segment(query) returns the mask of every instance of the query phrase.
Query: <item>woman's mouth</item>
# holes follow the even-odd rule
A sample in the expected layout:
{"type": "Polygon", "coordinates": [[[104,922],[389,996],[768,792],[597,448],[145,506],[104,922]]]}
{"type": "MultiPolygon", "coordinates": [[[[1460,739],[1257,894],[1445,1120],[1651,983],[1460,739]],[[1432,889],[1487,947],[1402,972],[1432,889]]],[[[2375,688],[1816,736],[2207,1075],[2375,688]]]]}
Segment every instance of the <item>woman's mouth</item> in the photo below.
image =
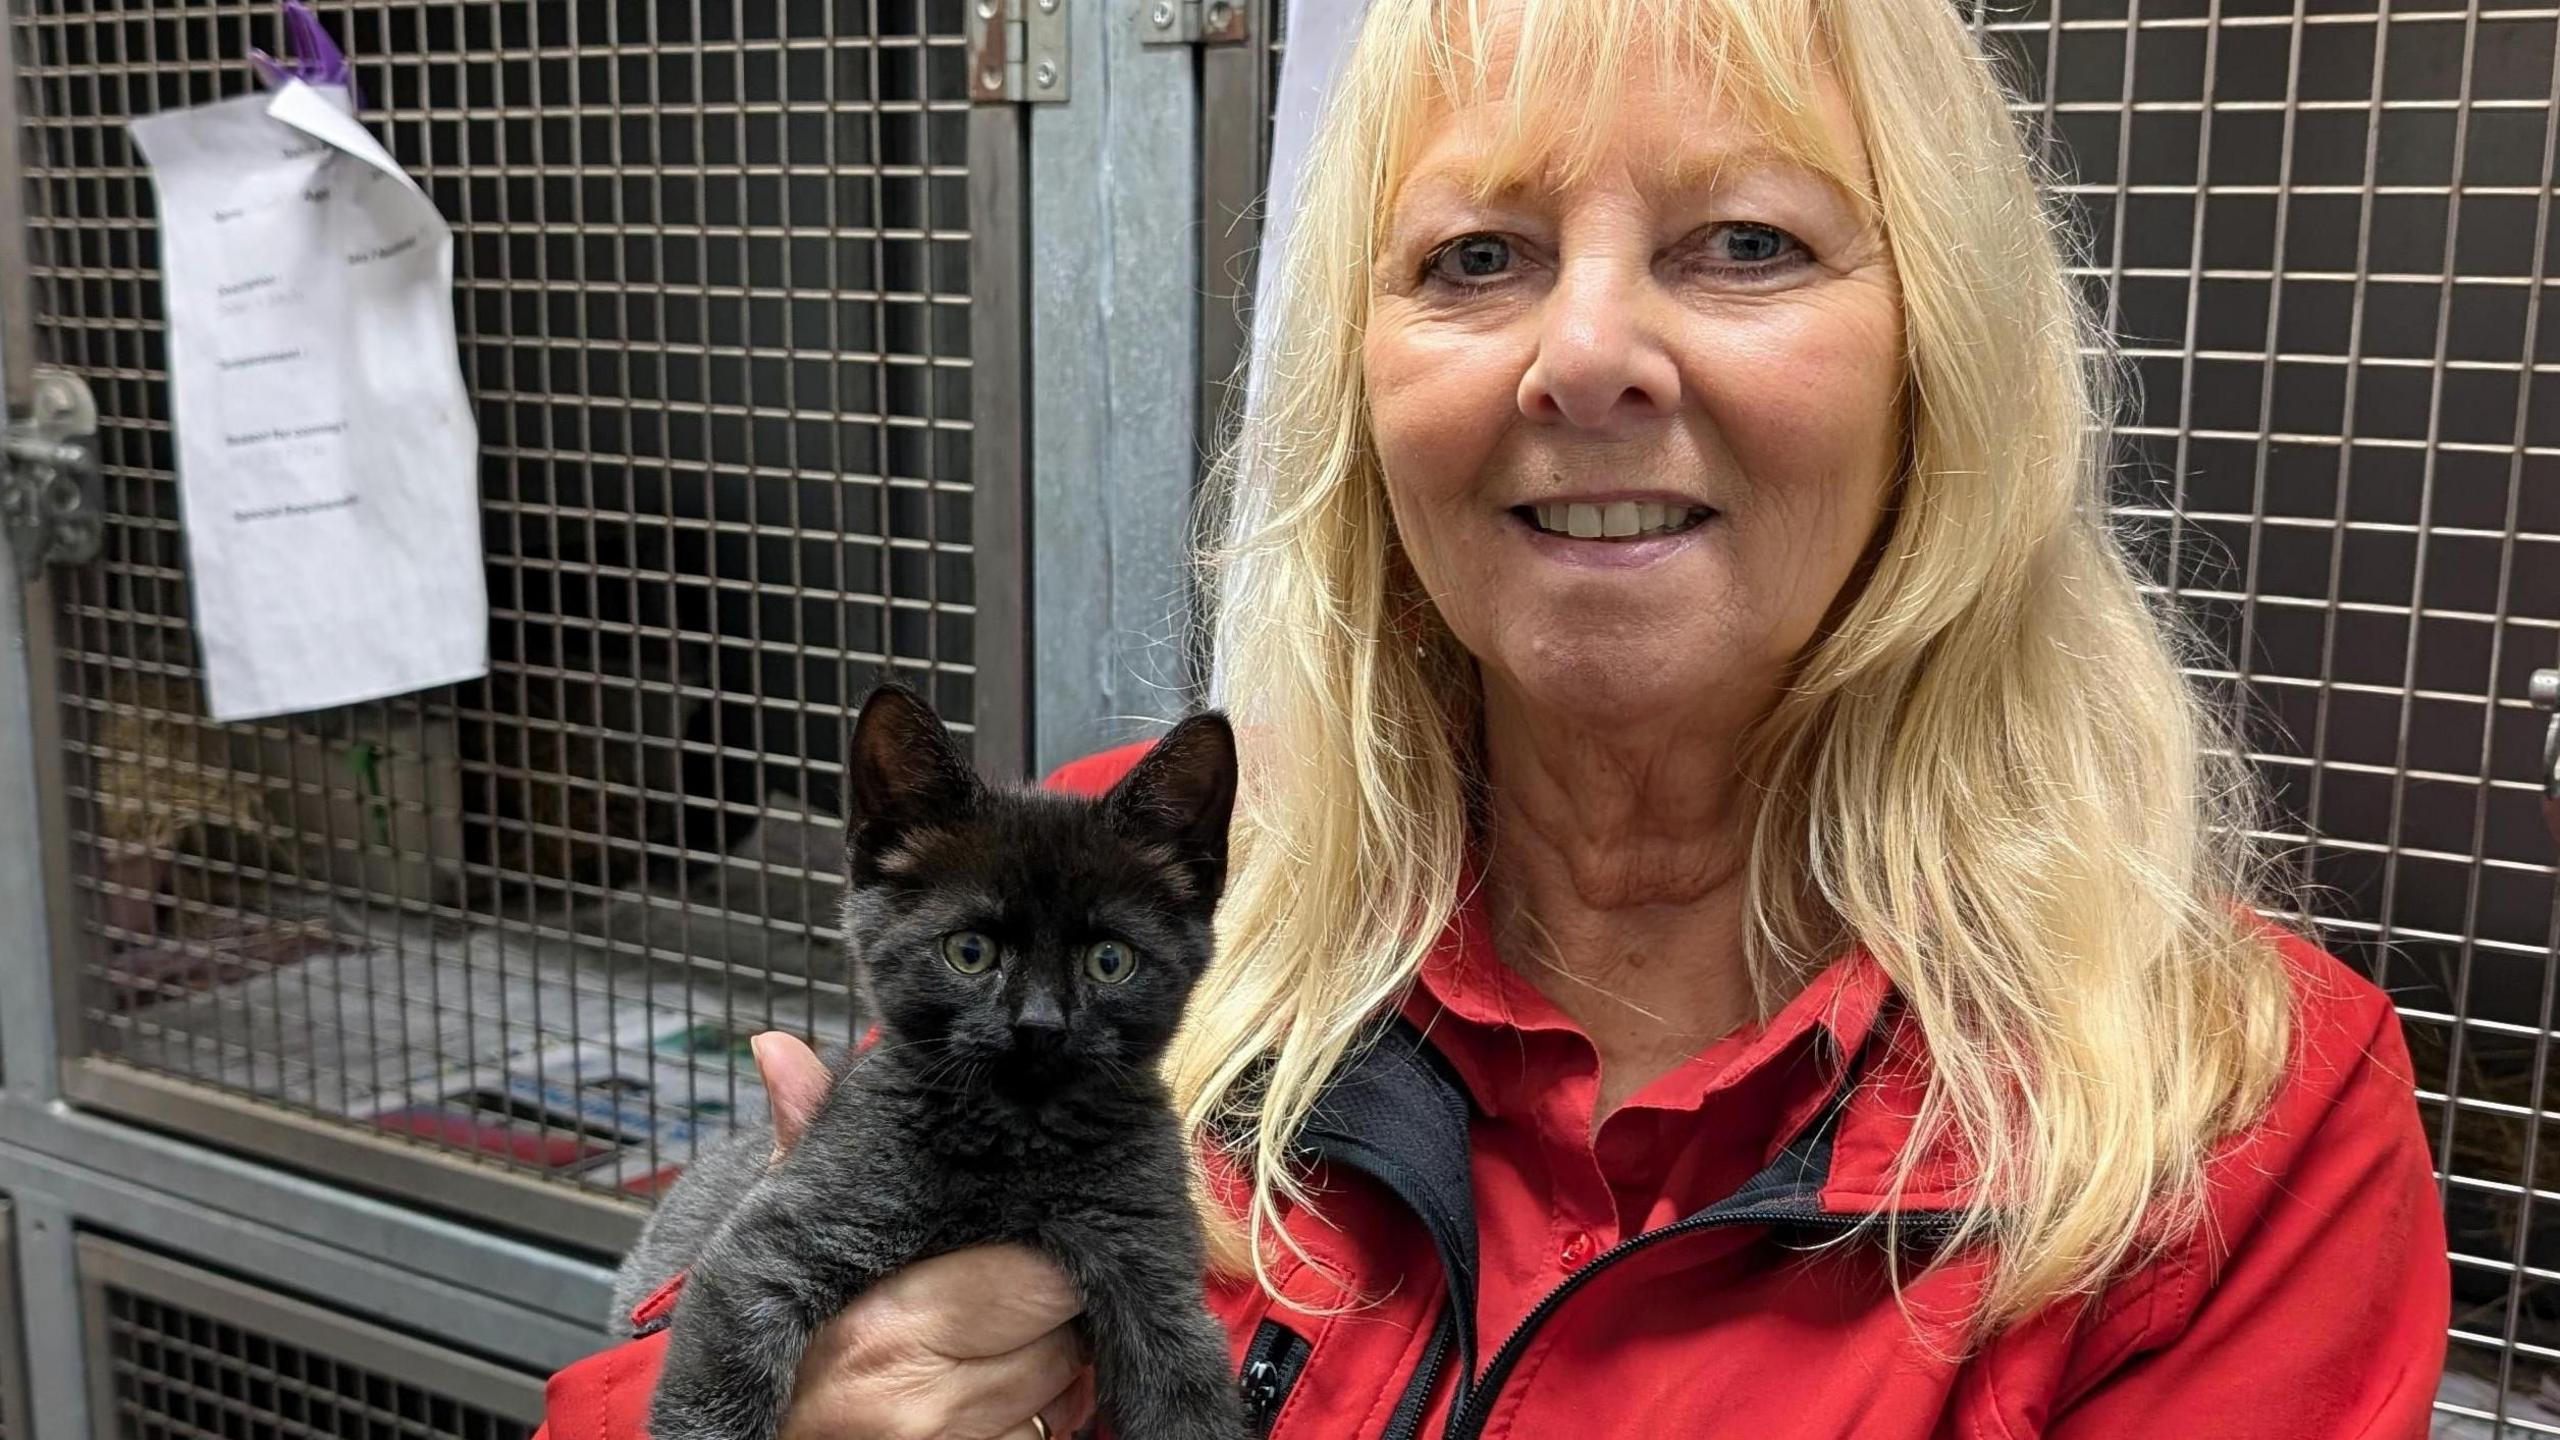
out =
{"type": "Polygon", "coordinates": [[[1513,507],[1511,513],[1541,533],[1572,539],[1609,541],[1636,540],[1683,534],[1702,525],[1716,513],[1710,507],[1636,501],[1598,503],[1567,502],[1513,507]]]}

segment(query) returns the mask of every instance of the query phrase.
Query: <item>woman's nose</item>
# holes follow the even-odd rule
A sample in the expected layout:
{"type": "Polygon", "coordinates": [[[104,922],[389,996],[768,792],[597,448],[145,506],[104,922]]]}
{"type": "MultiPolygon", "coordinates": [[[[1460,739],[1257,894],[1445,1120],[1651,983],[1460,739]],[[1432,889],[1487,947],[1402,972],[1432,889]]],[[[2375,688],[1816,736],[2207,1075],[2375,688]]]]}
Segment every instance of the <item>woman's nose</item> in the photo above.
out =
{"type": "Polygon", "coordinates": [[[1670,352],[1647,322],[1643,282],[1620,279],[1599,263],[1587,262],[1559,273],[1555,287],[1542,299],[1537,353],[1519,389],[1519,409],[1531,420],[1602,430],[1676,414],[1680,398],[1680,372],[1670,352]]]}

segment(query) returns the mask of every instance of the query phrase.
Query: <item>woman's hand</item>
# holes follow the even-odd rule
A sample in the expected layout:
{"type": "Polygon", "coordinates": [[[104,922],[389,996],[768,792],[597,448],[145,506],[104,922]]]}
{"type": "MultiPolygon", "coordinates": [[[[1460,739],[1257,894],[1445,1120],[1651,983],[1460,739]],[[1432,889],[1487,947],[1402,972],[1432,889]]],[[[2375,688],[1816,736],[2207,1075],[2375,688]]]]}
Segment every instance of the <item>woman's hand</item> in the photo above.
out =
{"type": "MultiPolygon", "coordinates": [[[[1093,1378],[1073,1323],[1082,1305],[1067,1277],[1047,1258],[1019,1246],[988,1246],[915,1263],[864,1293],[818,1333],[801,1361],[778,1440],[1034,1440],[1043,1433],[1065,1440],[1092,1420],[1095,1409],[1093,1378]]],[[[826,1092],[828,1073],[813,1052],[795,1037],[776,1032],[757,1037],[753,1048],[773,1106],[777,1160],[795,1143],[826,1092]]]]}

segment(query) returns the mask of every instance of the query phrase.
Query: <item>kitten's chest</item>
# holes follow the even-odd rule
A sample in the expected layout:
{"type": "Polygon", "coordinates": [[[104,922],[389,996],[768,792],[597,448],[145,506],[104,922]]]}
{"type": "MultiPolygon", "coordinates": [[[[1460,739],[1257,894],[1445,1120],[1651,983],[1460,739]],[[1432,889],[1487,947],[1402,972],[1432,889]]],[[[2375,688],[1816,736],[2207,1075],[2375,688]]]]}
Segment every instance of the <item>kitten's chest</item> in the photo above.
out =
{"type": "MultiPolygon", "coordinates": [[[[948,1243],[963,1244],[998,1238],[1028,1238],[1063,1217],[1094,1209],[1125,1210],[1130,1198],[1156,1188],[1142,1182],[1148,1173],[1166,1168],[1156,1152],[1179,1153],[1155,1141],[1170,1138],[1170,1121],[1160,1122],[1166,1137],[1152,1135],[1160,1123],[1139,1117],[1038,1116],[973,1109],[947,1114],[914,1132],[918,1145],[912,1161],[931,1178],[927,1187],[940,1201],[934,1227],[948,1243]]],[[[1178,1192],[1182,1179],[1177,1165],[1163,1180],[1178,1192]]]]}

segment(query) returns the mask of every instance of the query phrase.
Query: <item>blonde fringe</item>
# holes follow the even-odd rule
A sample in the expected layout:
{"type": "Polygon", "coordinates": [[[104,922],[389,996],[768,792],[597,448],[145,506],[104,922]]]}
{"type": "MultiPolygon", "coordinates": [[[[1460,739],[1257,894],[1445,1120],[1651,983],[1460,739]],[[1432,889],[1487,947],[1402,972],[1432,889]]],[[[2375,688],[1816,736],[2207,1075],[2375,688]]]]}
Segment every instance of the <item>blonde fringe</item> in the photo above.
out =
{"type": "Polygon", "coordinates": [[[1703,78],[1803,162],[1851,179],[1811,116],[1816,76],[1827,67],[1851,98],[1905,297],[1910,464],[1863,587],[1801,661],[1796,684],[1750,739],[1756,785],[1745,958],[1766,1011],[1851,943],[1879,958],[1926,1037],[1933,1071],[1909,1160],[1947,1142],[1977,1161],[1980,1194],[1959,1238],[1994,1257],[1974,1328],[1986,1334],[2106,1279],[2199,1221],[2208,1148],[2259,1113],[2286,1063],[2288,983],[2270,945],[2239,908],[2263,887],[2246,841],[2255,795],[2223,725],[2178,676],[2172,629],[2148,610],[2102,516],[2108,387],[2081,359],[2098,346],[1992,70],[1944,0],[1522,0],[1377,0],[1311,161],[1278,290],[1256,403],[1218,476],[1232,524],[1206,570],[1220,660],[1250,755],[1221,947],[1167,1068],[1195,1143],[1226,1137],[1252,1192],[1246,1214],[1211,1213],[1219,1261],[1269,1282],[1285,1208],[1308,1202],[1289,1155],[1320,1091],[1373,1015],[1401,995],[1451,915],[1470,841],[1477,680],[1398,560],[1367,426],[1359,355],[1377,233],[1428,113],[1449,99],[1510,104],[1515,167],[1586,163],[1547,138],[1592,134],[1620,79],[1651,59],[1703,78]]]}

